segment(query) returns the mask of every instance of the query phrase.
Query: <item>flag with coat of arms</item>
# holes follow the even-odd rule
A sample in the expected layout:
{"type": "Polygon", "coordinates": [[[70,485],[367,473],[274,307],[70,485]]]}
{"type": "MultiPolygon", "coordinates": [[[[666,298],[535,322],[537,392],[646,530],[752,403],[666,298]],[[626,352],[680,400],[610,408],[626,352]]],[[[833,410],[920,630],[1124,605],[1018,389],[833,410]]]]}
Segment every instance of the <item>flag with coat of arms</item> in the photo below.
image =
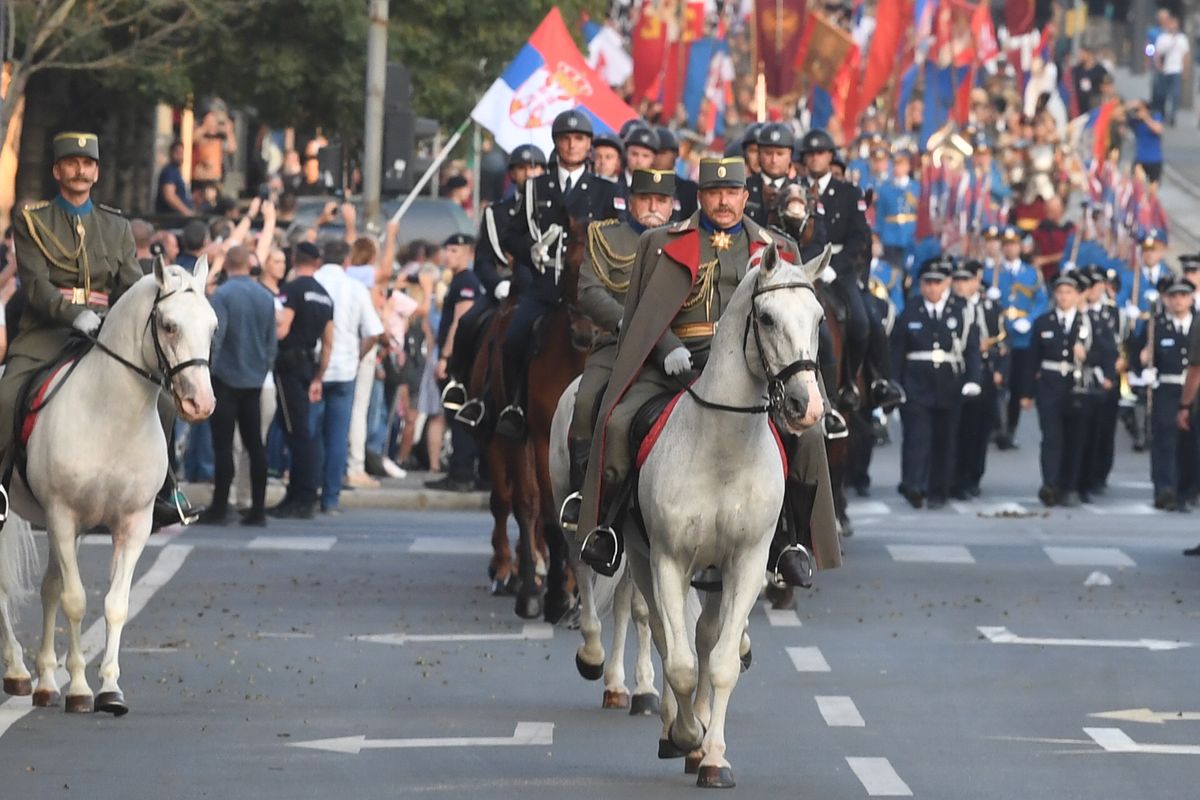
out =
{"type": "Polygon", "coordinates": [[[521,50],[479,101],[471,115],[476,122],[492,133],[501,148],[510,152],[519,145],[535,144],[549,155],[553,146],[551,128],[554,118],[563,111],[577,109],[589,116],[596,133],[618,131],[621,125],[637,115],[585,61],[572,39],[559,10],[556,6],[546,16],[521,50]]]}

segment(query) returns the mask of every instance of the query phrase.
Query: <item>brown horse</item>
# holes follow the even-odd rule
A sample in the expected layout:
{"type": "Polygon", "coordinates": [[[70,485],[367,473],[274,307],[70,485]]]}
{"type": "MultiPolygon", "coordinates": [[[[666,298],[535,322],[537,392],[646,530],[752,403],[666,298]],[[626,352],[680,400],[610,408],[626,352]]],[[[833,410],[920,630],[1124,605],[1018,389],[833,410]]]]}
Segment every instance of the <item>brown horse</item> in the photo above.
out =
{"type": "MultiPolygon", "coordinates": [[[[492,434],[490,418],[480,428],[489,437],[486,450],[492,485],[490,508],[494,521],[492,535],[493,554],[489,567],[493,594],[516,594],[516,613],[527,620],[541,616],[554,623],[573,608],[573,578],[567,565],[566,542],[558,523],[549,476],[549,436],[551,421],[560,394],[580,374],[595,337],[595,327],[577,308],[577,287],[585,240],[583,224],[573,223],[566,241],[560,303],[540,321],[534,336],[538,344],[528,368],[527,438],[519,443],[492,434]],[[518,532],[515,566],[508,539],[507,521],[510,514],[517,520],[518,532]],[[546,569],[546,582],[539,581],[539,561],[546,569]]],[[[489,382],[488,406],[494,411],[508,404],[511,394],[503,384],[502,343],[514,300],[510,300],[486,328],[470,379],[471,394],[478,397],[489,382]]]]}
{"type": "MultiPolygon", "coordinates": [[[[833,493],[835,509],[841,536],[845,538],[853,535],[853,529],[847,513],[846,485],[852,456],[857,441],[863,434],[860,415],[848,408],[838,408],[846,420],[849,436],[840,439],[830,440],[826,443],[831,485],[833,493]]],[[[844,350],[845,342],[842,324],[837,318],[834,305],[830,300],[828,287],[823,287],[819,293],[825,312],[836,368],[836,386],[843,386],[845,366],[844,350]]],[[[866,397],[864,379],[861,371],[854,379],[861,397],[866,397]]],[[[836,403],[836,398],[830,398],[831,403],[836,403]]],[[[869,429],[865,435],[871,435],[869,429]]]]}

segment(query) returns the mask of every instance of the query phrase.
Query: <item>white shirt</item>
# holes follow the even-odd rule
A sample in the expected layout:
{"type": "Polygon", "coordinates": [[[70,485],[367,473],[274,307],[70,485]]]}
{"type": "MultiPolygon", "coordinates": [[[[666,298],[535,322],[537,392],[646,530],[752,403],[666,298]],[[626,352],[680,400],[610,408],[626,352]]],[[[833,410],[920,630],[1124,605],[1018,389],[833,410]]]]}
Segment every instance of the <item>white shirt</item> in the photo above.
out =
{"type": "Polygon", "coordinates": [[[925,307],[927,312],[932,318],[941,319],[946,305],[949,293],[948,292],[936,303],[932,303],[927,300],[925,302],[925,307]]]}
{"type": "Polygon", "coordinates": [[[818,195],[823,195],[827,189],[832,179],[832,172],[827,173],[817,180],[818,195]]]}
{"type": "Polygon", "coordinates": [[[1193,315],[1189,313],[1184,318],[1172,318],[1172,322],[1175,328],[1181,333],[1183,337],[1187,337],[1189,333],[1193,315]]]}
{"type": "Polygon", "coordinates": [[[583,175],[585,168],[583,164],[573,171],[569,171],[559,165],[558,171],[558,175],[560,191],[566,193],[567,180],[570,178],[572,190],[578,186],[579,182],[583,175]]]}
{"type": "Polygon", "coordinates": [[[1168,75],[1181,74],[1184,68],[1185,58],[1190,48],[1187,36],[1180,32],[1172,34],[1164,32],[1159,35],[1155,42],[1155,52],[1162,57],[1162,73],[1168,75]]]}
{"type": "Polygon", "coordinates": [[[1076,311],[1073,309],[1066,311],[1060,309],[1056,309],[1056,313],[1058,322],[1066,331],[1070,331],[1073,324],[1076,311]]]}
{"type": "Polygon", "coordinates": [[[1008,269],[1008,270],[1015,275],[1022,268],[1023,262],[1019,259],[1005,263],[1008,269]]]}
{"type": "Polygon", "coordinates": [[[333,320],[334,326],[333,348],[324,378],[325,382],[348,382],[356,379],[360,358],[360,345],[362,339],[378,336],[383,332],[383,326],[374,308],[369,290],[361,283],[348,275],[341,266],[334,264],[325,264],[314,273],[314,277],[322,286],[333,300],[334,306],[333,320]]]}

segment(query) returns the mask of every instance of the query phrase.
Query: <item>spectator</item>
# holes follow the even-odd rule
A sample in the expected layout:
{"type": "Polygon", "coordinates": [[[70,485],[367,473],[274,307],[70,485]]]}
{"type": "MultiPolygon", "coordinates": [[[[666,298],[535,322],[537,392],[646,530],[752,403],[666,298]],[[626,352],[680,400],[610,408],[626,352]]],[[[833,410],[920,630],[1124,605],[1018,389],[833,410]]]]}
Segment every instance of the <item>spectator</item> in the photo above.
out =
{"type": "Polygon", "coordinates": [[[225,104],[219,100],[213,100],[197,122],[194,133],[193,170],[194,182],[210,181],[215,185],[222,181],[225,157],[236,152],[236,139],[231,134],[231,125],[225,104]]]}
{"type": "Polygon", "coordinates": [[[1151,183],[1158,183],[1161,177],[1163,160],[1162,151],[1162,139],[1163,129],[1161,113],[1152,110],[1145,101],[1140,100],[1131,102],[1126,110],[1130,128],[1135,138],[1135,151],[1134,160],[1136,165],[1140,165],[1151,183]]]}
{"type": "Polygon", "coordinates": [[[462,175],[453,175],[445,181],[440,192],[441,196],[451,200],[459,205],[469,213],[471,209],[471,187],[466,177],[462,175]]]}
{"type": "Polygon", "coordinates": [[[155,209],[156,214],[176,214],[189,217],[194,214],[192,197],[182,173],[184,150],[182,143],[177,141],[171,145],[168,162],[159,173],[155,209]]]}
{"type": "Polygon", "coordinates": [[[294,149],[287,149],[284,154],[280,175],[284,190],[284,195],[295,197],[303,182],[302,166],[299,152],[294,149]]]}
{"type": "MultiPolygon", "coordinates": [[[[433,341],[430,313],[436,310],[436,285],[440,271],[435,265],[426,263],[417,267],[417,272],[411,276],[408,289],[416,299],[417,305],[409,318],[404,343],[404,359],[400,368],[397,406],[404,411],[404,424],[396,460],[403,469],[418,469],[417,460],[412,456],[420,414],[419,407],[420,388],[428,359],[435,356],[428,352],[433,341]]],[[[438,471],[440,448],[430,448],[429,468],[433,471],[438,471]]]]}
{"type": "Polygon", "coordinates": [[[212,294],[211,302],[218,318],[218,330],[214,339],[212,376],[216,405],[211,421],[215,459],[214,499],[199,519],[202,523],[220,525],[227,524],[229,492],[234,472],[233,440],[235,423],[250,461],[251,506],[241,523],[258,526],[265,525],[266,458],[261,429],[261,395],[265,378],[275,361],[277,346],[274,302],[269,292],[250,276],[250,250],[240,245],[231,248],[225,256],[224,267],[228,280],[212,294]]]}
{"type": "Polygon", "coordinates": [[[293,257],[293,279],[281,287],[284,307],[276,324],[287,333],[280,339],[275,368],[275,378],[279,396],[279,416],[286,431],[288,447],[291,453],[291,468],[284,500],[267,512],[276,517],[312,519],[316,500],[316,464],[310,420],[310,404],[321,401],[323,382],[334,346],[333,300],[314,276],[321,259],[320,250],[308,241],[296,245],[293,257]]]}
{"type": "Polygon", "coordinates": [[[334,301],[334,336],[327,370],[324,376],[321,398],[312,406],[310,416],[315,437],[316,462],[322,478],[321,512],[336,513],[348,459],[348,443],[351,426],[356,377],[362,357],[372,351],[383,330],[368,289],[347,275],[346,269],[350,264],[350,246],[342,240],[330,240],[323,247],[324,265],[313,275],[334,301]]]}
{"type": "Polygon", "coordinates": [[[181,251],[175,259],[175,263],[190,272],[194,272],[195,266],[199,258],[204,252],[210,242],[208,225],[201,219],[193,219],[186,223],[180,235],[179,247],[181,251]]]}
{"type": "Polygon", "coordinates": [[[1187,36],[1181,31],[1179,19],[1167,9],[1160,9],[1160,17],[1163,29],[1155,41],[1153,63],[1155,72],[1152,87],[1152,106],[1163,115],[1170,126],[1174,126],[1181,95],[1182,75],[1188,60],[1190,48],[1187,36]]]}
{"type": "Polygon", "coordinates": [[[151,224],[141,219],[133,219],[130,224],[135,246],[135,255],[145,274],[149,274],[153,267],[154,254],[151,250],[151,244],[155,233],[154,228],[151,224]]]}
{"type": "Polygon", "coordinates": [[[1073,82],[1077,104],[1077,113],[1082,114],[1089,112],[1098,105],[1098,100],[1104,80],[1108,75],[1107,70],[1098,62],[1092,49],[1086,46],[1080,46],[1077,64],[1072,68],[1071,77],[1073,82]]]}
{"type": "Polygon", "coordinates": [[[177,264],[180,251],[178,236],[169,231],[158,231],[151,239],[151,255],[162,255],[166,264],[177,264]]]}

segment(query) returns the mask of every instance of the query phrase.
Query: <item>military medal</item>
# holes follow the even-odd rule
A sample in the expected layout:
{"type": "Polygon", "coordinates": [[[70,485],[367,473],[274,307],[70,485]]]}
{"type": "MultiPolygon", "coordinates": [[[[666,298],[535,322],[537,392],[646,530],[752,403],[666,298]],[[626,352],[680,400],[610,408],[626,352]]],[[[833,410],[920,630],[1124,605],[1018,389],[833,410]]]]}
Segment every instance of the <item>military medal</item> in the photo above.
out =
{"type": "Polygon", "coordinates": [[[728,250],[732,245],[733,237],[728,233],[724,231],[715,231],[710,238],[710,242],[713,248],[718,252],[728,250]]]}

